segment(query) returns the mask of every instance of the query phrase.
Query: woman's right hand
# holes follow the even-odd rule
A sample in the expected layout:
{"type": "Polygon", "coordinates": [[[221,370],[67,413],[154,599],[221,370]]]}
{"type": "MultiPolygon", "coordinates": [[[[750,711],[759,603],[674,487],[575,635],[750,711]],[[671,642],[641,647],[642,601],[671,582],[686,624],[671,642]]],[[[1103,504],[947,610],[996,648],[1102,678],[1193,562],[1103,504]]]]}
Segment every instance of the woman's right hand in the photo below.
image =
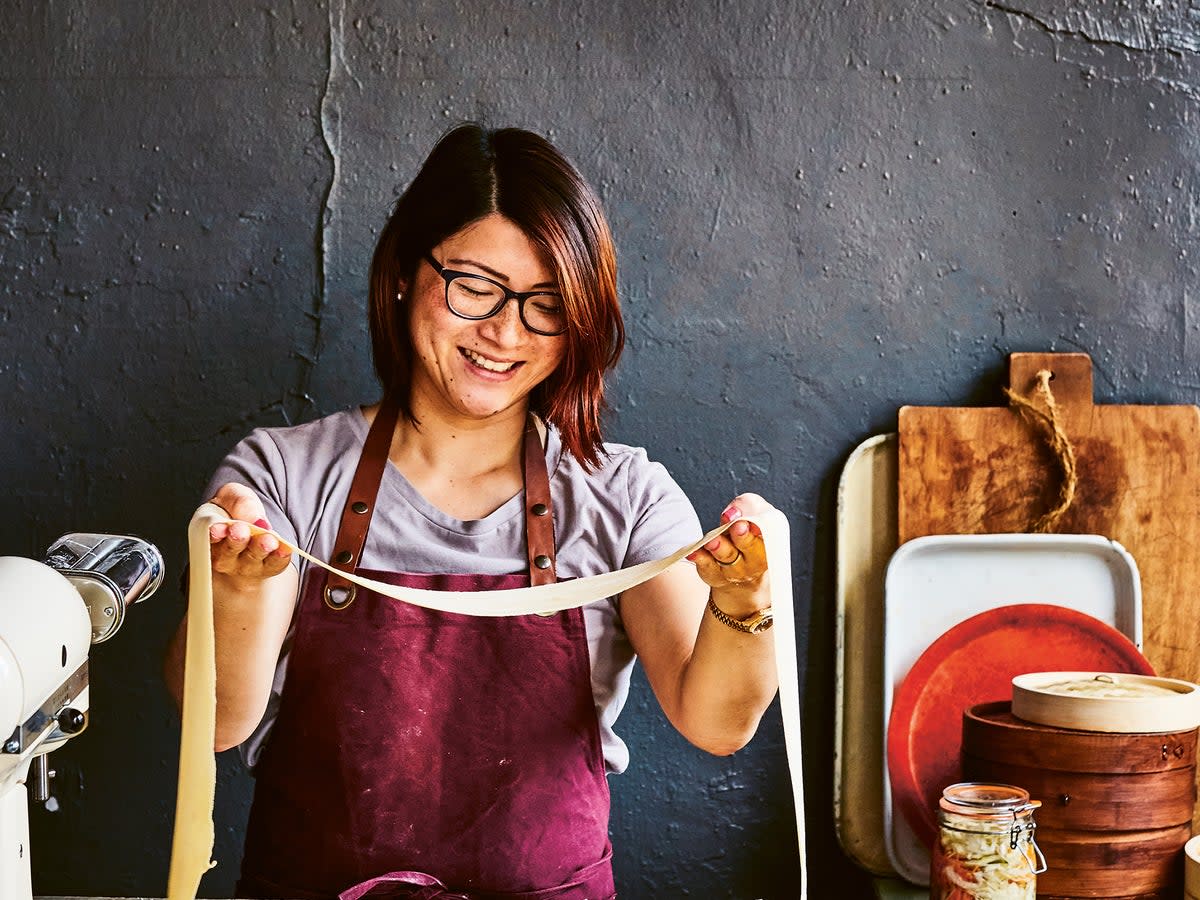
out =
{"type": "Polygon", "coordinates": [[[260,581],[278,574],[288,567],[292,549],[282,544],[273,535],[254,532],[249,523],[265,528],[271,528],[265,519],[265,510],[260,498],[246,486],[228,482],[219,489],[212,502],[225,510],[234,522],[213,524],[210,528],[211,556],[214,573],[243,584],[260,581]]]}

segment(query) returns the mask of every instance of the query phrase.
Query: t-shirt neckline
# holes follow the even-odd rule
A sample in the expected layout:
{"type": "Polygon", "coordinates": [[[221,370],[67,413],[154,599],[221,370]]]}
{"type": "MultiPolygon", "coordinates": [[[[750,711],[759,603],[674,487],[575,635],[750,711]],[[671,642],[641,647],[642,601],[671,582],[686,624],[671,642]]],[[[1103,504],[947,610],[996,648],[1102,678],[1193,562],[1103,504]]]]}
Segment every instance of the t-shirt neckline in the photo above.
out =
{"type": "MultiPolygon", "coordinates": [[[[523,489],[486,516],[478,519],[462,520],[448,514],[427,500],[408,480],[395,464],[389,461],[383,475],[380,490],[387,491],[407,504],[431,523],[450,532],[465,535],[480,535],[495,531],[523,513],[523,489]]],[[[556,428],[546,422],[546,441],[544,450],[546,457],[548,471],[552,477],[558,465],[561,449],[561,441],[556,428]]],[[[360,448],[370,429],[362,405],[349,411],[353,420],[360,448]]]]}

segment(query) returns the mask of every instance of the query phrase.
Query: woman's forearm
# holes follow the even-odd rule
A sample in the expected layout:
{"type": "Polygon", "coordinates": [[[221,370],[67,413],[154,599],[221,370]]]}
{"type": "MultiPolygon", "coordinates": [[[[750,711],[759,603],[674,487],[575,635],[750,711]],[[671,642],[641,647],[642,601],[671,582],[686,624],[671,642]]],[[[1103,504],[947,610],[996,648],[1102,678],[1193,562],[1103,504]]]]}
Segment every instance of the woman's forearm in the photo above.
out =
{"type": "MultiPolygon", "coordinates": [[[[777,691],[778,682],[773,635],[768,630],[751,635],[723,623],[707,610],[700,623],[693,651],[681,674],[678,703],[681,730],[691,742],[711,753],[725,756],[743,747],[754,734],[762,715],[777,691]]],[[[771,605],[765,578],[755,591],[713,589],[712,600],[723,612],[736,619],[742,619],[771,605]]]]}
{"type": "MultiPolygon", "coordinates": [[[[272,577],[250,582],[213,573],[213,619],[215,639],[217,705],[215,750],[221,751],[244,741],[260,721],[270,695],[276,665],[296,600],[297,575],[293,567],[272,577]]],[[[187,620],[185,616],[169,645],[164,668],[168,689],[178,704],[182,703],[187,620]]]]}

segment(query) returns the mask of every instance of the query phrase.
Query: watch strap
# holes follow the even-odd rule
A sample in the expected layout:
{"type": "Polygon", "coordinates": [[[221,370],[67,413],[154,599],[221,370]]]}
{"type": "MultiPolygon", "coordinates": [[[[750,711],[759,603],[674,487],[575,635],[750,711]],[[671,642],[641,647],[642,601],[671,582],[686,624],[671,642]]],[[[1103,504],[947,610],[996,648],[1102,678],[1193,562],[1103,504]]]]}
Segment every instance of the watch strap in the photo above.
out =
{"type": "Polygon", "coordinates": [[[709,612],[721,623],[732,629],[746,633],[755,634],[765,631],[773,625],[773,614],[771,606],[760,610],[743,619],[737,619],[719,608],[710,593],[707,605],[709,612]]]}

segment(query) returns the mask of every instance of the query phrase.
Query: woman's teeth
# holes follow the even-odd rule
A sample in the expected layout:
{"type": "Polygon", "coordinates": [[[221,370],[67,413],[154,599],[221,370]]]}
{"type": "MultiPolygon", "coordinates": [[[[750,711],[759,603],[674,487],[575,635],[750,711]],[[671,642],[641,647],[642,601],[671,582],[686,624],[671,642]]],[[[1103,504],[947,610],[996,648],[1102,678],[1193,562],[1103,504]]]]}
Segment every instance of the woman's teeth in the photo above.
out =
{"type": "Polygon", "coordinates": [[[502,363],[492,361],[466,348],[460,348],[463,355],[467,358],[474,364],[489,371],[500,373],[508,372],[519,363],[514,362],[502,363]]]}

